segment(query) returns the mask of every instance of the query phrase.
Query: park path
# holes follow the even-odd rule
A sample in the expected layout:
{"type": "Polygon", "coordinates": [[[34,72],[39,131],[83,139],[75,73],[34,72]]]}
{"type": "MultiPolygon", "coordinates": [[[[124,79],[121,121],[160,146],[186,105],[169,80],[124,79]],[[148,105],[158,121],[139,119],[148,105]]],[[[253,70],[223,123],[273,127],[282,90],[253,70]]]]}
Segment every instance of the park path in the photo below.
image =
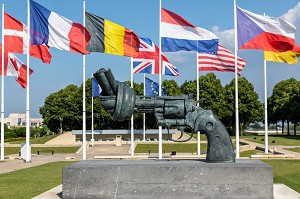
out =
{"type": "MultiPolygon", "coordinates": [[[[289,148],[293,148],[300,147],[300,146],[290,146],[274,145],[269,145],[269,150],[270,150],[282,153],[288,155],[288,154],[290,155],[294,155],[295,157],[291,159],[300,159],[300,153],[295,152],[288,150],[285,149],[289,148]]],[[[250,145],[251,148],[259,147],[259,148],[264,150],[265,149],[265,145],[263,144],[261,144],[254,142],[249,141],[244,139],[240,139],[240,142],[246,143],[250,145]]]]}
{"type": "MultiPolygon", "coordinates": [[[[0,174],[16,171],[22,169],[33,167],[52,162],[62,161],[66,161],[66,157],[74,155],[72,154],[60,154],[48,155],[50,154],[44,155],[36,155],[32,154],[31,159],[31,161],[27,163],[23,160],[20,159],[6,160],[5,161],[0,163],[0,174]]],[[[12,155],[8,157],[17,157],[16,155],[12,155]]]]}

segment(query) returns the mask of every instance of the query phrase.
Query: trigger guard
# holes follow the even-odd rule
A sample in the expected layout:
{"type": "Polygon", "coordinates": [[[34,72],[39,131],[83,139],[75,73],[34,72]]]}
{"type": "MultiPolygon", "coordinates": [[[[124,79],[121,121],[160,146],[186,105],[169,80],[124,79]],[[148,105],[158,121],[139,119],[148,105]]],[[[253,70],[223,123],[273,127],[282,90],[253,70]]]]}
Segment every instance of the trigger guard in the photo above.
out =
{"type": "Polygon", "coordinates": [[[182,137],[184,132],[182,128],[181,135],[180,136],[177,140],[174,140],[170,135],[169,131],[169,127],[167,126],[166,126],[168,134],[169,140],[176,142],[186,142],[192,139],[194,134],[194,132],[192,128],[188,125],[185,125],[191,128],[192,130],[191,134],[189,138],[184,140],[178,140],[182,138],[181,137],[182,137]]]}

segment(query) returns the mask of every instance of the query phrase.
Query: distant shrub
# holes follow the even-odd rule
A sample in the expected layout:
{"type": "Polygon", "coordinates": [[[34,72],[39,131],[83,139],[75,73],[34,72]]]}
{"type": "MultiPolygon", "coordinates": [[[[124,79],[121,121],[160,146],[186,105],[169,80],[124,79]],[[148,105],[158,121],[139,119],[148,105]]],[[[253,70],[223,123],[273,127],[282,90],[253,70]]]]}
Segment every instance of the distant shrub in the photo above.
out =
{"type": "Polygon", "coordinates": [[[5,139],[5,142],[9,142],[18,141],[24,140],[25,142],[25,137],[17,137],[15,138],[9,138],[5,139]]]}
{"type": "Polygon", "coordinates": [[[11,138],[16,138],[17,136],[15,132],[11,131],[7,132],[5,132],[4,137],[4,139],[11,138]]]}

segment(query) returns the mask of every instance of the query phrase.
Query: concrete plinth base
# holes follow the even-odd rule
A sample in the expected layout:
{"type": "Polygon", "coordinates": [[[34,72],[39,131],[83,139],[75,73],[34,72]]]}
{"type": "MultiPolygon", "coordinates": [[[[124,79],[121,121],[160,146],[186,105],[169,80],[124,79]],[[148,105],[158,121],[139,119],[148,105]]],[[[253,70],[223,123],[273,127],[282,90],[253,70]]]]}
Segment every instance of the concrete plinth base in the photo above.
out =
{"type": "Polygon", "coordinates": [[[63,176],[62,195],[64,199],[71,198],[95,198],[150,199],[160,199],[164,198],[181,199],[205,198],[216,199],[273,199],[273,176],[272,167],[258,160],[237,160],[236,163],[207,163],[195,160],[124,160],[120,161],[114,160],[106,160],[100,161],[94,160],[92,161],[82,161],[63,168],[63,176]]]}

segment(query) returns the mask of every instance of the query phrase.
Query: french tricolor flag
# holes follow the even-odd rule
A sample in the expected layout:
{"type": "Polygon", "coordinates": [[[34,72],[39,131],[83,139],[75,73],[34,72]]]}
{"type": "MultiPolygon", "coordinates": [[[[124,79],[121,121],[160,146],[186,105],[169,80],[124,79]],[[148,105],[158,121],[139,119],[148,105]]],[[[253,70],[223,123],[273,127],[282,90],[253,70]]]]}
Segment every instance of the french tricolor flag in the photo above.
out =
{"type": "Polygon", "coordinates": [[[30,28],[31,44],[34,45],[46,44],[50,47],[54,47],[59,49],[73,52],[77,52],[83,54],[87,54],[89,53],[86,48],[90,39],[90,35],[87,29],[79,23],[75,23],[64,17],[54,12],[50,11],[44,7],[35,2],[31,0],[30,3],[30,22],[31,26],[30,28]]]}
{"type": "Polygon", "coordinates": [[[202,28],[194,26],[189,22],[184,19],[180,16],[168,10],[161,8],[161,32],[162,52],[174,52],[183,50],[184,51],[197,51],[201,53],[217,53],[218,49],[218,41],[219,41],[218,37],[211,32],[202,28]]]}

